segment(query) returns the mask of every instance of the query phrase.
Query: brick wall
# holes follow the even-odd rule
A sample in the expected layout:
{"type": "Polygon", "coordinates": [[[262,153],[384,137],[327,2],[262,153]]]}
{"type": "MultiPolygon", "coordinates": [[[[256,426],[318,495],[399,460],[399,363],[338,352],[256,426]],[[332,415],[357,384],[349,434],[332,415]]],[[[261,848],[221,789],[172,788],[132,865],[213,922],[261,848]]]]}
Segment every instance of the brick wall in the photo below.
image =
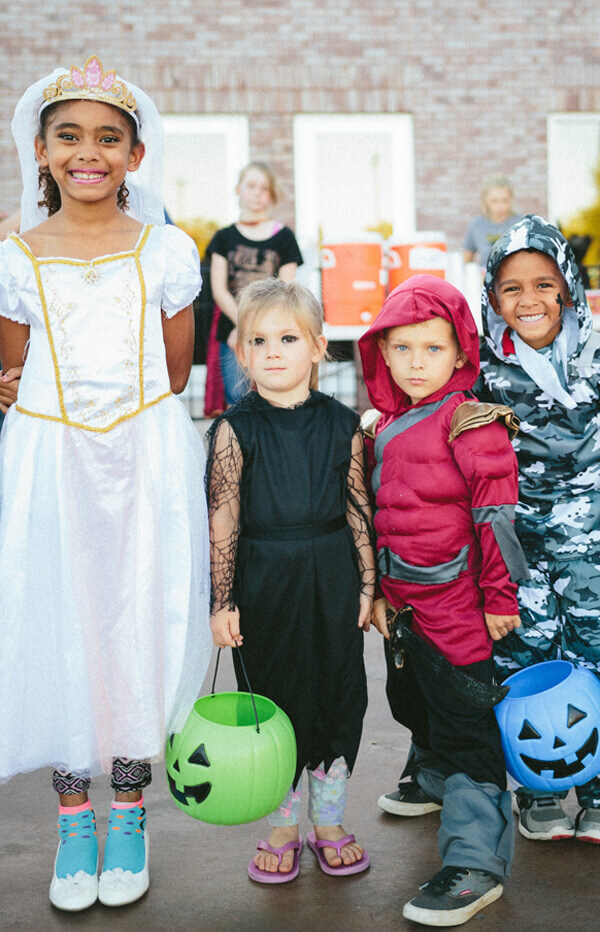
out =
{"type": "Polygon", "coordinates": [[[83,0],[78,4],[49,0],[38,4],[24,0],[0,8],[0,49],[3,55],[0,89],[0,210],[16,208],[19,197],[19,176],[9,126],[16,98],[29,83],[59,64],[81,63],[92,53],[149,92],[164,112],[241,113],[249,115],[251,155],[268,157],[281,178],[287,196],[279,212],[281,219],[294,225],[293,115],[300,112],[411,113],[414,117],[417,210],[418,228],[446,230],[453,248],[458,246],[468,219],[478,211],[480,180],[491,171],[504,171],[514,182],[517,209],[546,211],[546,117],[549,112],[565,110],[600,110],[600,8],[596,0],[391,0],[375,7],[370,0],[145,0],[83,0]]]}

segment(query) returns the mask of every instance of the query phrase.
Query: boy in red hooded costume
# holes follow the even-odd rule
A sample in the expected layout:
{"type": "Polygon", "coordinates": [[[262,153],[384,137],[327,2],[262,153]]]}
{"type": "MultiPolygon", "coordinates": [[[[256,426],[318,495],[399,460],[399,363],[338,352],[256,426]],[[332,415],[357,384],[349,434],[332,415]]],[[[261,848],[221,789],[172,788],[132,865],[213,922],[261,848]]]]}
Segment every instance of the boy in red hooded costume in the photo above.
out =
{"type": "Polygon", "coordinates": [[[379,416],[371,430],[372,483],[375,496],[380,599],[376,601],[372,621],[388,640],[388,618],[407,605],[413,609],[410,631],[399,629],[405,660],[401,670],[395,670],[398,651],[386,640],[387,691],[394,717],[412,731],[413,743],[398,791],[379,800],[384,809],[402,815],[417,815],[442,807],[439,846],[443,867],[404,908],[405,917],[426,925],[459,925],[500,895],[512,861],[513,829],[500,736],[492,706],[503,694],[493,687],[492,643],[519,625],[515,582],[528,573],[512,524],[518,494],[517,464],[507,429],[515,430],[519,422],[506,406],[480,404],[468,393],[479,373],[478,334],[467,302],[457,289],[435,276],[413,276],[389,295],[378,317],[359,342],[366,387],[379,416]]]}

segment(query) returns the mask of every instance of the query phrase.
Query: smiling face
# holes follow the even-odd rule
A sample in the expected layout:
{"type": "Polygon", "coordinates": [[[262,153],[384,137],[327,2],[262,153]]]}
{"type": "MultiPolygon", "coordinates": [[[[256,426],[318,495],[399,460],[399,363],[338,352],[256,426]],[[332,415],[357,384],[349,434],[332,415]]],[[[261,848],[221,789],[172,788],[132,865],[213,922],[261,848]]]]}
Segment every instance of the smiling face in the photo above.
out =
{"type": "Polygon", "coordinates": [[[507,769],[517,782],[532,789],[553,792],[567,789],[571,786],[585,783],[596,775],[600,766],[600,684],[594,674],[581,668],[574,668],[565,661],[550,661],[520,670],[505,682],[510,688],[508,695],[495,708],[500,728],[507,769]]]}
{"type": "Polygon", "coordinates": [[[172,796],[179,808],[197,817],[198,808],[208,797],[212,789],[209,770],[211,763],[207,755],[204,743],[199,745],[191,752],[182,754],[184,743],[181,734],[171,734],[167,742],[166,751],[166,765],[169,788],[172,796]]]}
{"type": "Polygon", "coordinates": [[[523,341],[535,349],[540,349],[551,344],[561,330],[563,307],[573,304],[565,281],[555,261],[544,253],[522,250],[508,256],[502,261],[496,274],[493,290],[488,294],[494,310],[523,341]]]}
{"type": "Polygon", "coordinates": [[[460,350],[454,329],[451,323],[443,318],[437,316],[428,320],[413,324],[394,327],[389,329],[386,336],[379,339],[379,346],[394,382],[409,396],[411,403],[415,404],[442,388],[449,380],[456,369],[460,369],[466,361],[464,353],[460,350]]]}
{"type": "MultiPolygon", "coordinates": [[[[520,757],[525,767],[539,776],[546,775],[557,780],[575,777],[583,771],[589,762],[589,757],[597,754],[599,739],[598,727],[588,728],[587,723],[577,731],[577,738],[560,729],[565,735],[564,739],[556,734],[549,736],[554,739],[550,748],[550,741],[529,720],[525,719],[517,740],[528,743],[524,747],[531,746],[534,756],[521,752],[520,757]],[[549,756],[546,758],[539,757],[545,753],[549,756]]],[[[571,730],[581,722],[588,718],[588,713],[570,703],[567,706],[566,729],[571,730]]]]}
{"type": "Polygon", "coordinates": [[[242,336],[242,340],[237,347],[238,358],[252,380],[256,383],[259,394],[272,403],[281,406],[289,406],[305,400],[308,395],[312,366],[320,361],[326,349],[326,339],[321,335],[315,338],[302,329],[292,314],[287,310],[275,307],[251,321],[242,336]]]}
{"type": "Polygon", "coordinates": [[[126,116],[113,106],[93,101],[80,100],[61,103],[53,108],[46,123],[43,136],[37,136],[35,142],[36,156],[40,167],[47,167],[59,188],[63,205],[70,200],[96,203],[108,198],[115,198],[127,172],[138,169],[144,154],[144,146],[140,143],[133,145],[131,130],[126,116]]]}

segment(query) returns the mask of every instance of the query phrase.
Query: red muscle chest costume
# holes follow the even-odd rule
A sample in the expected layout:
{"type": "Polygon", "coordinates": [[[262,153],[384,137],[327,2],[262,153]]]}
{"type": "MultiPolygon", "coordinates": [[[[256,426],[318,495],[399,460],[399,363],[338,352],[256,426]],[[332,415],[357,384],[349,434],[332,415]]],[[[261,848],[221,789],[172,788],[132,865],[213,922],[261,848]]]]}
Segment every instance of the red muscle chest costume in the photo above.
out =
{"type": "Polygon", "coordinates": [[[390,294],[380,314],[359,343],[368,398],[382,415],[377,423],[375,440],[368,441],[376,499],[375,523],[381,591],[393,606],[412,605],[414,630],[456,666],[489,659],[493,644],[485,625],[484,611],[499,615],[518,615],[516,589],[499,548],[492,522],[502,512],[511,516],[518,497],[517,462],[505,425],[497,421],[463,431],[450,441],[452,419],[457,406],[474,398],[466,395],[479,374],[479,354],[477,330],[467,302],[457,290],[438,277],[414,275],[390,294]],[[378,345],[378,338],[389,328],[427,320],[438,315],[452,323],[467,360],[451,377],[443,388],[414,405],[393,380],[378,345]]]}

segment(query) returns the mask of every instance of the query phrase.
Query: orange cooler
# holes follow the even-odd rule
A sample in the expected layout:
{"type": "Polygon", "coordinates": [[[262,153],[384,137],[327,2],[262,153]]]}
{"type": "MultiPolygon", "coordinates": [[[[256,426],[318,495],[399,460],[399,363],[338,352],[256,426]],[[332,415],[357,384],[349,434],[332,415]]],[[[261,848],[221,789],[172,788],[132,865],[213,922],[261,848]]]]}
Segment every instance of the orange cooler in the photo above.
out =
{"type": "Polygon", "coordinates": [[[323,245],[321,251],[322,292],[325,320],[332,325],[369,325],[379,313],[385,297],[385,288],[383,282],[383,251],[381,241],[360,242],[329,244],[323,245]]]}
{"type": "Polygon", "coordinates": [[[445,279],[447,256],[447,244],[443,234],[437,233],[416,234],[410,242],[399,242],[391,243],[387,246],[389,277],[389,292],[413,275],[418,274],[428,274],[445,279]]]}

